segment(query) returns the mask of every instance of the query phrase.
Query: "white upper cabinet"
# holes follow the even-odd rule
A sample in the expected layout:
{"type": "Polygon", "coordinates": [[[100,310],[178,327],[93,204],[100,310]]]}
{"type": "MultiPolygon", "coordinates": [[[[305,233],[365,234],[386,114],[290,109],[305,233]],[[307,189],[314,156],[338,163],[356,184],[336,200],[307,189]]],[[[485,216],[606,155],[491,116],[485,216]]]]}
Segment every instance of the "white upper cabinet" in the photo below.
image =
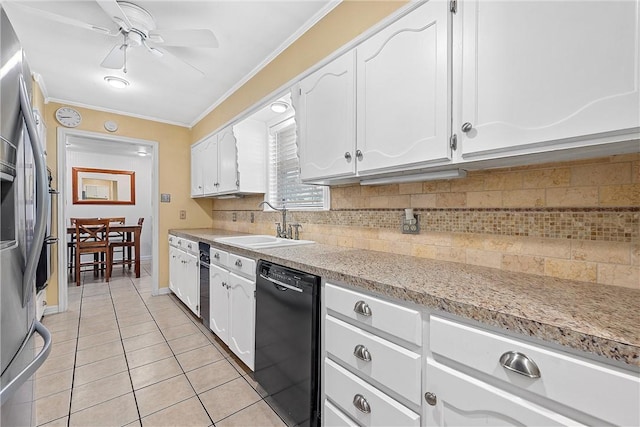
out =
{"type": "Polygon", "coordinates": [[[237,172],[238,168],[237,158],[236,141],[232,127],[227,127],[218,134],[218,173],[216,191],[218,193],[224,193],[237,190],[239,185],[237,172]]]}
{"type": "Polygon", "coordinates": [[[298,142],[302,180],[309,181],[320,178],[354,175],[356,171],[355,96],[355,51],[350,51],[299,82],[298,91],[294,90],[292,96],[298,124],[298,142]]]}
{"type": "Polygon", "coordinates": [[[462,41],[456,45],[457,77],[455,101],[459,102],[453,127],[458,136],[463,160],[487,159],[576,147],[587,147],[594,144],[626,139],[639,132],[640,116],[638,25],[638,1],[498,1],[466,0],[459,3],[455,24],[462,41]]]}
{"type": "Polygon", "coordinates": [[[449,145],[450,109],[449,83],[450,43],[450,17],[448,1],[430,1],[384,29],[357,47],[357,147],[360,151],[357,168],[360,174],[410,168],[428,164],[447,164],[451,156],[449,145]]]}
{"type": "Polygon", "coordinates": [[[266,186],[266,129],[264,123],[250,120],[245,120],[237,124],[229,126],[191,147],[191,167],[192,197],[203,197],[233,194],[264,193],[266,186]]]}

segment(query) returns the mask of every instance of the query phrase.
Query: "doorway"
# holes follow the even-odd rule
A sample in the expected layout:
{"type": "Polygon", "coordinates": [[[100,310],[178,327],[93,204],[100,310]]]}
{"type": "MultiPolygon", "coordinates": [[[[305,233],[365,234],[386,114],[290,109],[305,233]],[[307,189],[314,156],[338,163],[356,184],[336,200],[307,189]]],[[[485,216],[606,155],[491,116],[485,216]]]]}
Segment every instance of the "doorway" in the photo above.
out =
{"type": "Polygon", "coordinates": [[[58,312],[67,311],[69,302],[68,288],[70,284],[68,271],[69,259],[66,230],[70,223],[69,217],[120,217],[126,209],[127,223],[136,223],[141,216],[145,218],[141,242],[141,261],[151,260],[150,270],[152,294],[158,295],[158,197],[158,142],[152,141],[64,128],[59,128],[57,136],[57,151],[58,155],[57,170],[57,186],[61,190],[57,202],[57,220],[60,243],[58,247],[58,312]],[[72,168],[81,165],[90,167],[101,166],[100,169],[108,169],[109,164],[120,169],[126,166],[130,169],[138,170],[135,192],[138,196],[135,204],[126,206],[118,205],[102,205],[96,210],[97,205],[85,204],[74,204],[72,200],[72,168]]]}

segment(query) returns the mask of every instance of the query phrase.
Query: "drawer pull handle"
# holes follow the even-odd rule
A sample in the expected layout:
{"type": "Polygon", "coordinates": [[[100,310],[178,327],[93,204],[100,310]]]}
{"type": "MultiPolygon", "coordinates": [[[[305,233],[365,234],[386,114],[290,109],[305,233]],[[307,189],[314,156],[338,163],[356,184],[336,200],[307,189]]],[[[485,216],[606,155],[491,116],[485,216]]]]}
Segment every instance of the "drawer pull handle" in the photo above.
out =
{"type": "Polygon", "coordinates": [[[372,312],[370,308],[366,302],[362,301],[357,301],[354,307],[354,311],[358,314],[360,314],[368,317],[372,315],[372,312]]]}
{"type": "Polygon", "coordinates": [[[358,394],[356,394],[353,400],[353,404],[359,411],[367,414],[371,412],[371,408],[369,404],[366,399],[362,395],[358,394]]]}
{"type": "Polygon", "coordinates": [[[363,345],[357,345],[355,348],[353,353],[355,357],[361,360],[366,362],[370,362],[372,360],[371,355],[368,349],[363,345]]]}
{"type": "Polygon", "coordinates": [[[532,378],[540,378],[541,375],[538,366],[529,358],[524,354],[514,351],[510,351],[503,354],[500,358],[500,363],[504,368],[525,376],[532,378]]]}
{"type": "Polygon", "coordinates": [[[219,253],[215,253],[214,255],[214,259],[220,260],[218,259],[220,259],[220,255],[219,253]]]}
{"type": "Polygon", "coordinates": [[[240,268],[242,267],[242,262],[239,258],[237,261],[236,259],[235,265],[240,268]]]}

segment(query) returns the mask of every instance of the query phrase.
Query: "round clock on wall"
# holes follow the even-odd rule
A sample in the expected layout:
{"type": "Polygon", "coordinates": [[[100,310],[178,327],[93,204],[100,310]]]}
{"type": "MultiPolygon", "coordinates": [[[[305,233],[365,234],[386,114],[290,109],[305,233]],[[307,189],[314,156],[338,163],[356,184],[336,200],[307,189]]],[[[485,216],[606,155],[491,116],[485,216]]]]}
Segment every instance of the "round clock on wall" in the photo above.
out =
{"type": "Polygon", "coordinates": [[[66,127],[77,127],[81,122],[82,118],[79,112],[73,108],[67,107],[60,107],[55,113],[56,120],[62,125],[66,127]]]}

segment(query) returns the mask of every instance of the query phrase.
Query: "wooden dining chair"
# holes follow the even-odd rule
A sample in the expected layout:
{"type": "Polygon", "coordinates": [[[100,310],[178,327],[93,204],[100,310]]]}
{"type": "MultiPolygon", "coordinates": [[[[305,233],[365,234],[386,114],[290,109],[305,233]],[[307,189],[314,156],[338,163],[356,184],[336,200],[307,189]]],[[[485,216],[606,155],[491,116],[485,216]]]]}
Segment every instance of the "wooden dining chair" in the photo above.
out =
{"type": "MultiPolygon", "coordinates": [[[[76,234],[77,233],[73,232],[69,234],[67,242],[68,260],[67,264],[69,277],[74,277],[75,273],[75,250],[76,244],[75,239],[76,234]]],[[[70,225],[75,228],[76,220],[79,218],[70,218],[70,225]]],[[[84,218],[87,219],[99,219],[97,218],[84,218]]]]}
{"type": "Polygon", "coordinates": [[[96,274],[100,265],[104,266],[106,282],[109,282],[110,274],[109,231],[109,227],[110,223],[108,219],[92,219],[76,218],[75,225],[76,232],[75,233],[75,261],[76,283],[79,287],[80,281],[81,270],[83,266],[91,265],[96,274]],[[94,254],[93,261],[81,263],[81,255],[90,253],[94,254]]]}
{"type": "MultiPolygon", "coordinates": [[[[109,265],[109,273],[111,276],[113,265],[123,265],[123,270],[127,264],[130,270],[132,265],[140,254],[136,253],[132,256],[131,253],[135,246],[135,242],[131,240],[127,241],[125,238],[121,241],[110,242],[109,247],[110,259],[111,261],[109,265]],[[115,260],[114,255],[114,251],[117,247],[122,249],[122,258],[119,260],[115,260]]],[[[142,227],[144,221],[144,217],[139,217],[137,224],[142,227]]]]}

